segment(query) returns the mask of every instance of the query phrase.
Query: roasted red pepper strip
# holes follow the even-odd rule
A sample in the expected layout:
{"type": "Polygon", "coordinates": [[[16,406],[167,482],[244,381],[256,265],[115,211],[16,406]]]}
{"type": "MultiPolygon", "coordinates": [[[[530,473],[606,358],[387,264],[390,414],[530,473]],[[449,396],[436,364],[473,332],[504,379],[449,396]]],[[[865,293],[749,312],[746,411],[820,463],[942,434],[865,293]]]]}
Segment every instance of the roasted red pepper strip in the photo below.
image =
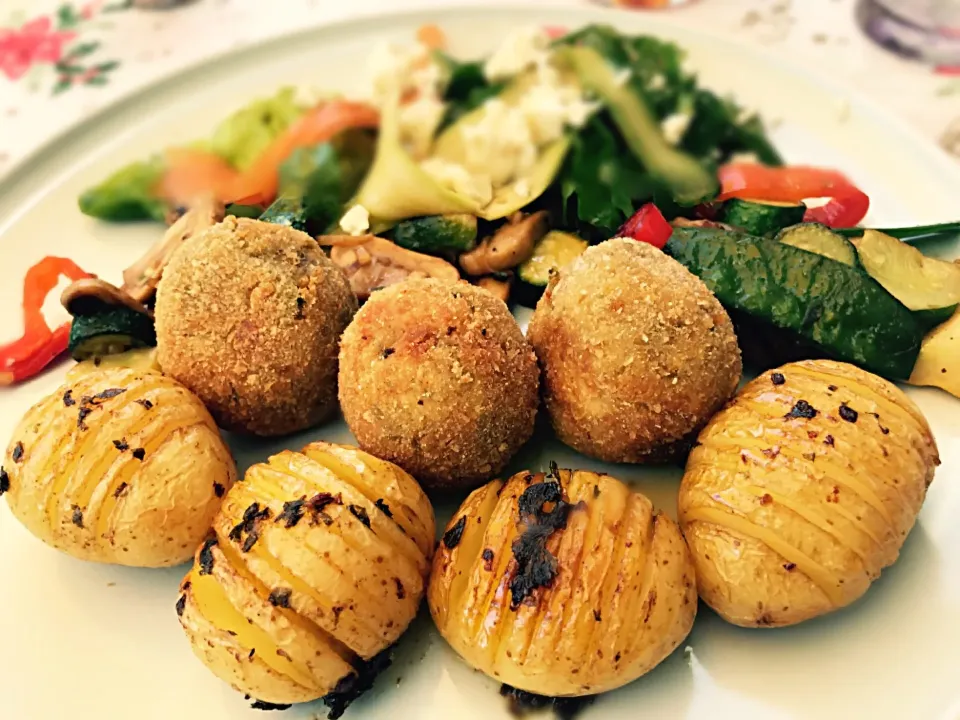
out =
{"type": "Polygon", "coordinates": [[[672,234],[673,228],[666,220],[655,204],[647,203],[638,210],[622,225],[617,234],[618,237],[629,237],[638,241],[644,242],[660,249],[664,247],[672,234]]]}
{"type": "Polygon", "coordinates": [[[91,276],[69,259],[48,256],[30,268],[25,277],[22,303],[24,332],[19,339],[0,346],[0,386],[9,385],[36,375],[53,360],[67,349],[70,327],[69,321],[54,329],[49,328],[42,311],[43,305],[49,293],[58,283],[61,275],[67,275],[72,281],[91,276]]]}
{"type": "Polygon", "coordinates": [[[757,164],[737,163],[723,166],[718,173],[722,189],[718,200],[741,198],[747,200],[782,202],[800,202],[806,199],[826,197],[831,199],[825,206],[807,209],[804,221],[819,222],[834,228],[853,227],[863,219],[869,208],[869,197],[855,186],[847,177],[837,171],[803,166],[789,167],[769,167],[757,164]]]}

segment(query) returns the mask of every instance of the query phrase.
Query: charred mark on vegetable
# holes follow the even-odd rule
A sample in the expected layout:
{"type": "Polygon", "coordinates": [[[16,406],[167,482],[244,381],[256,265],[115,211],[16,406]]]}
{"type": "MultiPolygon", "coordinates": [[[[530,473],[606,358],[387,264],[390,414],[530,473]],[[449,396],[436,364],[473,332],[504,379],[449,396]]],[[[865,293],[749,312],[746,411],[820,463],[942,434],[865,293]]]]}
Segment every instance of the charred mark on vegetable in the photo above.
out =
{"type": "Polygon", "coordinates": [[[796,564],[792,562],[788,562],[784,564],[783,563],[783,568],[788,572],[792,571],[796,568],[796,564]]]}
{"type": "Polygon", "coordinates": [[[214,558],[212,548],[218,544],[218,540],[215,536],[207,539],[204,543],[198,555],[199,567],[199,576],[211,575],[213,570],[214,558]]]}
{"type": "Polygon", "coordinates": [[[385,359],[389,357],[395,353],[395,349],[391,347],[386,347],[388,348],[384,348],[381,354],[382,358],[385,359]]]}
{"type": "Polygon", "coordinates": [[[5,469],[0,465],[0,496],[1,496],[10,490],[10,481],[9,476],[5,469]]]}
{"type": "Polygon", "coordinates": [[[329,709],[328,720],[337,720],[353,702],[373,687],[376,678],[392,663],[392,646],[381,652],[369,660],[357,662],[354,666],[354,671],[343,678],[338,682],[333,690],[322,698],[323,702],[329,709]]]}
{"type": "Polygon", "coordinates": [[[789,413],[784,416],[788,419],[793,418],[798,418],[813,419],[819,412],[806,401],[801,399],[797,401],[789,413]]]}
{"type": "Polygon", "coordinates": [[[85,418],[94,411],[91,407],[84,405],[78,410],[77,423],[77,428],[84,431],[88,429],[85,423],[85,418]]]}
{"type": "Polygon", "coordinates": [[[334,496],[330,493],[322,492],[313,497],[307,504],[307,509],[312,513],[312,517],[311,521],[313,525],[317,525],[321,521],[328,526],[332,524],[333,519],[323,511],[329,504],[343,505],[341,494],[334,496]]]}
{"type": "Polygon", "coordinates": [[[859,415],[858,412],[844,403],[842,403],[839,408],[839,415],[844,420],[851,423],[856,423],[859,415]]]}
{"type": "Polygon", "coordinates": [[[64,406],[69,407],[75,405],[76,403],[75,399],[72,397],[73,389],[67,389],[63,396],[62,401],[64,406]]]}
{"type": "MultiPolygon", "coordinates": [[[[511,609],[516,611],[520,605],[535,589],[549,586],[556,576],[558,561],[546,548],[547,541],[555,531],[565,528],[572,506],[563,500],[563,491],[558,480],[546,480],[540,483],[530,485],[521,495],[518,502],[519,521],[523,528],[521,534],[513,543],[512,549],[517,565],[516,572],[510,583],[511,599],[511,609]]],[[[550,462],[550,478],[559,478],[559,472],[556,463],[550,462]]]]}
{"type": "Polygon", "coordinates": [[[509,712],[515,717],[524,717],[529,714],[550,707],[559,720],[571,720],[595,700],[593,696],[570,697],[551,697],[523,691],[503,683],[500,690],[500,696],[507,698],[509,712]]]}
{"type": "Polygon", "coordinates": [[[825,444],[832,447],[835,445],[835,440],[833,436],[829,434],[825,436],[824,443],[825,444]]]}
{"type": "Polygon", "coordinates": [[[229,538],[235,542],[242,542],[241,549],[244,553],[249,552],[260,538],[259,524],[271,516],[271,510],[267,507],[261,508],[259,502],[253,502],[245,511],[242,520],[229,532],[229,538]]]}
{"type": "Polygon", "coordinates": [[[126,388],[109,388],[94,395],[90,400],[91,404],[100,404],[101,401],[113,398],[125,392],[126,388]]]}
{"type": "Polygon", "coordinates": [[[127,489],[129,487],[127,482],[123,481],[117,488],[114,493],[113,496],[115,499],[121,497],[127,489]]]}
{"type": "Polygon", "coordinates": [[[600,611],[595,609],[594,611],[593,609],[593,615],[596,622],[601,622],[602,618],[602,615],[600,611]]]}
{"type": "Polygon", "coordinates": [[[24,450],[22,442],[18,441],[15,445],[12,452],[12,458],[14,462],[18,463],[22,460],[23,456],[24,450]]]}
{"type": "Polygon", "coordinates": [[[213,487],[216,498],[222,498],[225,493],[225,487],[221,484],[217,482],[214,482],[213,487]]]}
{"type": "Polygon", "coordinates": [[[369,516],[364,508],[354,504],[348,505],[348,510],[364,525],[370,529],[371,523],[369,516]]]}
{"type": "Polygon", "coordinates": [[[484,569],[489,572],[493,570],[493,566],[492,564],[495,556],[493,550],[490,548],[485,548],[482,553],[482,558],[484,562],[484,569]]]}
{"type": "Polygon", "coordinates": [[[386,502],[381,498],[380,498],[375,501],[375,506],[384,513],[387,517],[392,518],[393,514],[386,502]]]}
{"type": "Polygon", "coordinates": [[[276,523],[284,522],[286,528],[292,528],[296,526],[302,518],[305,512],[306,496],[303,496],[296,500],[285,502],[282,510],[275,520],[276,523]]]}
{"type": "Polygon", "coordinates": [[[259,700],[255,700],[252,704],[250,708],[263,711],[281,711],[289,709],[292,704],[277,704],[259,700]]]}
{"type": "Polygon", "coordinates": [[[770,494],[766,493],[760,497],[760,504],[763,506],[773,503],[773,498],[770,494]]]}
{"type": "Polygon", "coordinates": [[[82,509],[77,505],[73,504],[72,507],[72,513],[71,522],[80,529],[84,528],[84,521],[82,509]]]}
{"type": "Polygon", "coordinates": [[[394,580],[396,588],[396,595],[397,599],[401,600],[405,599],[406,595],[405,589],[400,579],[395,577],[394,580]]]}
{"type": "Polygon", "coordinates": [[[272,590],[268,599],[271,604],[276,607],[286,608],[290,608],[290,599],[292,595],[292,589],[288,588],[277,588],[272,590]]]}
{"type": "Polygon", "coordinates": [[[771,380],[774,385],[778,386],[782,385],[786,382],[785,378],[783,374],[778,372],[776,372],[771,375],[771,380]]]}
{"type": "Polygon", "coordinates": [[[255,648],[252,648],[249,653],[248,655],[248,659],[251,660],[254,658],[256,652],[255,648]]]}
{"type": "Polygon", "coordinates": [[[151,409],[153,407],[153,403],[149,400],[140,398],[135,401],[142,406],[147,410],[151,409]]]}
{"type": "Polygon", "coordinates": [[[454,549],[459,543],[462,537],[463,532],[466,525],[466,516],[462,516],[443,536],[442,541],[446,548],[450,550],[454,549]]]}
{"type": "Polygon", "coordinates": [[[130,448],[124,437],[124,439],[118,440],[113,440],[113,444],[116,449],[121,452],[125,451],[130,448]]]}
{"type": "Polygon", "coordinates": [[[132,450],[132,456],[138,460],[142,462],[145,457],[145,448],[141,447],[132,450]]]}
{"type": "Polygon", "coordinates": [[[182,617],[185,610],[186,600],[186,594],[180,596],[176,604],[176,610],[178,617],[182,617]]]}

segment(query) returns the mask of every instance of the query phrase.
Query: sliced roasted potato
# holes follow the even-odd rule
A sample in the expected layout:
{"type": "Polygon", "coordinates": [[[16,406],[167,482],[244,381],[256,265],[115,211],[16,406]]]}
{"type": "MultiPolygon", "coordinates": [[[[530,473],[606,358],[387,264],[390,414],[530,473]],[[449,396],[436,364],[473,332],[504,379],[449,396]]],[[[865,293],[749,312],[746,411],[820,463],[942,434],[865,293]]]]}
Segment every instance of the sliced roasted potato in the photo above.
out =
{"type": "Polygon", "coordinates": [[[933,330],[924,338],[918,358],[908,382],[913,385],[938,387],[959,398],[960,398],[960,311],[957,311],[949,320],[933,330]]]}
{"type": "Polygon", "coordinates": [[[77,377],[31,408],[20,422],[7,449],[3,471],[9,482],[8,500],[14,515],[37,537],[60,550],[85,560],[143,567],[172,566],[189,560],[206,534],[225,492],[232,486],[236,476],[235,465],[209,413],[193,394],[170,378],[154,372],[115,368],[93,370],[77,377]]]}
{"type": "Polygon", "coordinates": [[[689,633],[697,610],[692,562],[676,523],[653,509],[649,500],[608,475],[552,469],[550,474],[519,473],[505,483],[496,480],[473,492],[451,520],[435,557],[428,595],[431,612],[442,635],[467,663],[502,682],[525,691],[551,696],[584,696],[617,688],[648,672],[674,650],[689,633]]]}
{"type": "Polygon", "coordinates": [[[915,404],[893,384],[849,364],[820,360],[789,364],[755,378],[700,434],[698,444],[689,457],[679,496],[679,519],[694,559],[700,596],[728,622],[747,627],[791,625],[845,606],[861,597],[884,568],[894,563],[919,511],[940,459],[929,425],[915,404]]]}
{"type": "Polygon", "coordinates": [[[249,469],[243,481],[228,494],[213,526],[215,531],[197,553],[195,564],[183,583],[176,610],[197,656],[218,676],[239,691],[267,703],[290,704],[326,697],[329,703],[402,634],[416,614],[424,590],[434,544],[435,524],[431,505],[415,480],[401,469],[354,448],[316,442],[298,452],[284,451],[249,469]]]}

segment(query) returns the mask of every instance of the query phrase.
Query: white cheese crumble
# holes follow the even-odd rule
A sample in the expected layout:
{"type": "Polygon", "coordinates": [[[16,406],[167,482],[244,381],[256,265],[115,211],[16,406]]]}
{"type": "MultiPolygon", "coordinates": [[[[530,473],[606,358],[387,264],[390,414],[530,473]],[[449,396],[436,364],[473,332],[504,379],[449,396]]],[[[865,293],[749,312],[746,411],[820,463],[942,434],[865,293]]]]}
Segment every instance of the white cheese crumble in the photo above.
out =
{"type": "Polygon", "coordinates": [[[410,153],[416,157],[422,157],[428,153],[433,142],[434,137],[444,115],[446,107],[439,97],[430,95],[420,95],[412,101],[401,106],[399,110],[398,117],[401,137],[410,153]]]}
{"type": "Polygon", "coordinates": [[[339,224],[342,230],[352,236],[357,236],[365,234],[370,229],[370,215],[368,211],[364,206],[358,204],[352,206],[341,218],[339,224]]]}
{"type": "Polygon", "coordinates": [[[550,39],[544,28],[534,26],[519,28],[509,33],[495,52],[488,59],[484,66],[484,74],[488,81],[506,80],[544,61],[548,54],[550,39]]]}
{"type": "Polygon", "coordinates": [[[531,189],[528,179],[522,178],[514,182],[513,191],[519,198],[524,199],[529,197],[531,193],[531,189]]]}
{"type": "Polygon", "coordinates": [[[657,73],[651,77],[647,84],[647,88],[651,90],[658,90],[663,89],[666,85],[666,80],[665,76],[661,73],[657,73]]]}
{"type": "Polygon", "coordinates": [[[730,163],[736,163],[755,164],[759,163],[759,157],[753,152],[739,152],[731,154],[727,162],[730,163]]]}
{"type": "Polygon", "coordinates": [[[623,68],[616,72],[613,78],[614,84],[618,87],[624,87],[630,80],[632,76],[632,71],[628,68],[623,68]]]}
{"type": "Polygon", "coordinates": [[[667,142],[673,145],[679,144],[693,119],[693,114],[686,112],[676,112],[665,117],[661,123],[661,129],[667,142]]]}
{"type": "Polygon", "coordinates": [[[479,207],[487,206],[493,198],[493,184],[489,175],[479,172],[471,172],[461,165],[438,158],[429,158],[421,163],[421,168],[443,187],[471,200],[479,207]]]}

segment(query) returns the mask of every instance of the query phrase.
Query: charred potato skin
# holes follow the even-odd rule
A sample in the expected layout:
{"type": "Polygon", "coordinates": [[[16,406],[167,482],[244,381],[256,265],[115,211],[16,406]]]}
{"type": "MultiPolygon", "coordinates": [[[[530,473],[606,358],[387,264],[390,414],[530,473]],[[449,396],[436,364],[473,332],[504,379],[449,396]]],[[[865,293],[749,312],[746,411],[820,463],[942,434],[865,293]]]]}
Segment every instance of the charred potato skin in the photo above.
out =
{"type": "Polygon", "coordinates": [[[551,475],[520,473],[505,483],[496,480],[474,491],[453,517],[435,555],[428,596],[431,613],[443,637],[466,662],[496,680],[529,692],[556,697],[589,695],[615,689],[648,672],[671,653],[689,633],[696,615],[697,601],[692,561],[676,523],[653,509],[649,501],[610,476],[561,470],[557,475],[566,501],[571,505],[565,528],[550,535],[546,548],[557,560],[557,572],[549,586],[536,588],[515,610],[511,608],[511,582],[518,568],[513,546],[523,528],[518,521],[518,500],[532,484],[551,481],[551,475]]]}
{"type": "Polygon", "coordinates": [[[341,338],[339,392],[343,415],[362,448],[407,470],[429,489],[474,488],[500,471],[532,434],[539,403],[539,374],[535,354],[505,304],[481,289],[463,282],[451,283],[425,278],[378,290],[356,316],[341,338]]]}
{"type": "Polygon", "coordinates": [[[616,238],[593,247],[553,276],[530,321],[528,335],[541,365],[544,402],[559,439],[575,450],[607,462],[654,463],[670,461],[683,456],[691,446],[698,432],[735,392],[742,373],[741,355],[730,317],[701,280],[653,246],[630,239],[616,238]]]}
{"type": "Polygon", "coordinates": [[[284,451],[249,469],[245,477],[226,498],[208,539],[196,554],[194,566],[183,581],[177,607],[180,621],[195,653],[213,673],[240,692],[269,703],[284,704],[311,701],[328,694],[361,663],[393,644],[413,620],[425,590],[436,535],[432,506],[414,479],[401,469],[351,447],[314,442],[299,452],[284,451]]]}
{"type": "Polygon", "coordinates": [[[939,460],[932,432],[917,406],[893,384],[850,365],[823,360],[791,363],[755,378],[703,431],[689,459],[679,494],[679,519],[695,562],[700,596],[727,621],[745,627],[789,626],[846,606],[862,596],[884,568],[894,563],[919,511],[939,460]]]}
{"type": "Polygon", "coordinates": [[[117,368],[92,372],[64,385],[32,407],[20,422],[7,449],[4,464],[10,486],[7,498],[14,516],[37,537],[57,549],[84,560],[142,567],[174,566],[188,560],[208,530],[224,493],[235,483],[235,464],[212,418],[199,400],[180,384],[158,373],[117,368]]]}

